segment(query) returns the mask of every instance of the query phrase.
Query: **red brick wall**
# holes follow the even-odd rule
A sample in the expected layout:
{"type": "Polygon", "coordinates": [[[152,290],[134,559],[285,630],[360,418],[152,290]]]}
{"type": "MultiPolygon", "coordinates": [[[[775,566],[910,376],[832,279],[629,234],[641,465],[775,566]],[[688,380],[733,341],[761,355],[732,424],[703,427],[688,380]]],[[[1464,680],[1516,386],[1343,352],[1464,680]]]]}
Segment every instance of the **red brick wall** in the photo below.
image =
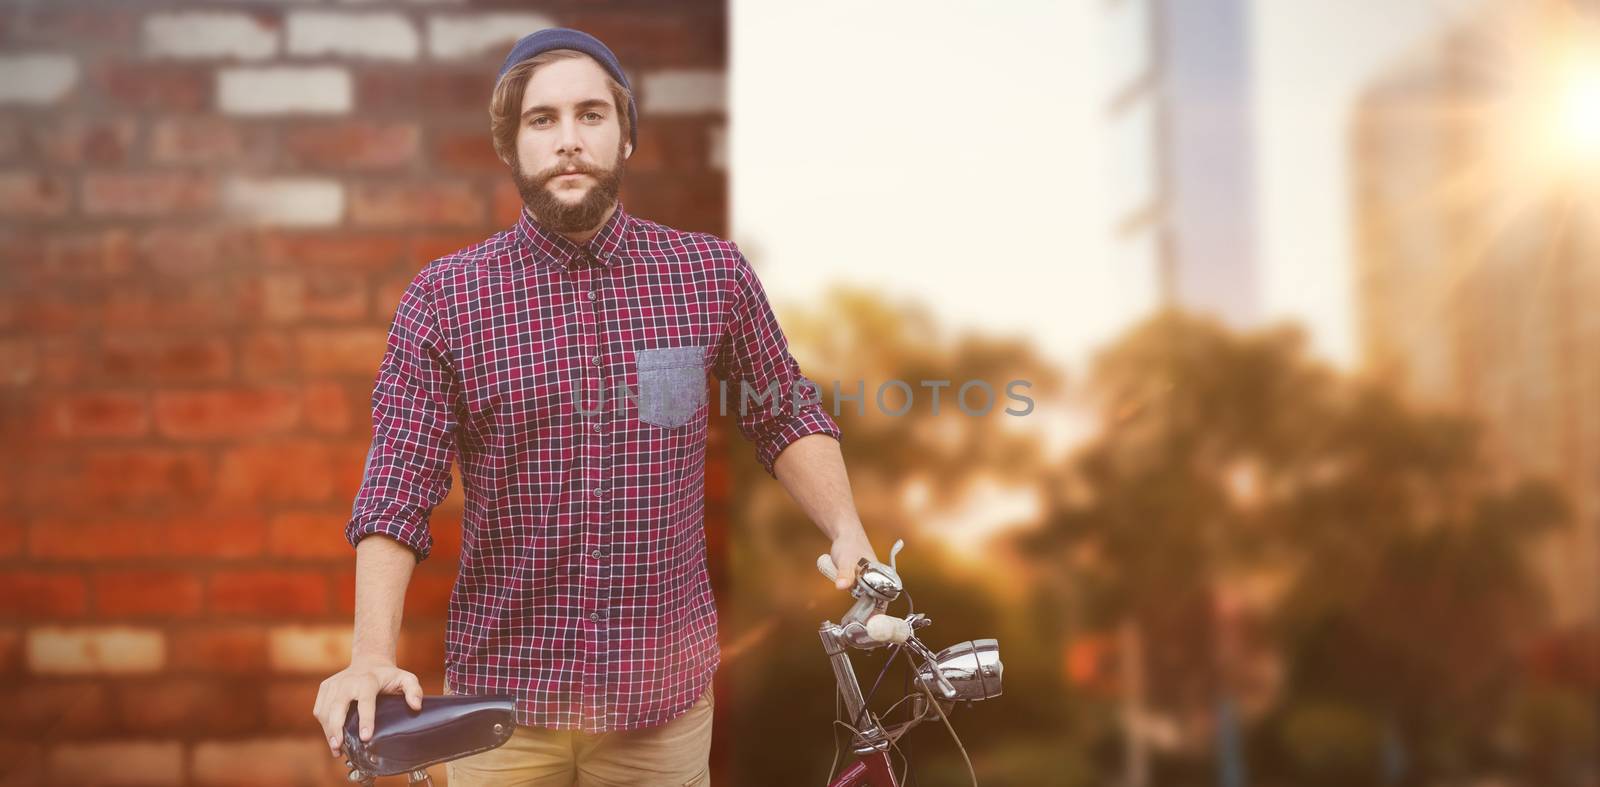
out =
{"type": "MultiPolygon", "coordinates": [[[[488,141],[485,105],[496,69],[514,37],[550,23],[587,29],[609,42],[627,67],[639,97],[642,131],[623,194],[630,211],[681,228],[725,233],[724,115],[725,11],[720,3],[569,2],[544,4],[243,2],[131,4],[59,0],[0,9],[0,435],[0,784],[86,783],[138,774],[144,784],[331,783],[338,778],[309,713],[319,681],[348,662],[354,553],[341,537],[368,443],[370,390],[399,291],[422,264],[511,224],[519,202],[488,141]]],[[[435,694],[441,689],[443,618],[459,547],[459,489],[433,519],[439,546],[411,583],[399,659],[435,694]]],[[[713,544],[720,544],[725,483],[711,485],[713,544]]]]}

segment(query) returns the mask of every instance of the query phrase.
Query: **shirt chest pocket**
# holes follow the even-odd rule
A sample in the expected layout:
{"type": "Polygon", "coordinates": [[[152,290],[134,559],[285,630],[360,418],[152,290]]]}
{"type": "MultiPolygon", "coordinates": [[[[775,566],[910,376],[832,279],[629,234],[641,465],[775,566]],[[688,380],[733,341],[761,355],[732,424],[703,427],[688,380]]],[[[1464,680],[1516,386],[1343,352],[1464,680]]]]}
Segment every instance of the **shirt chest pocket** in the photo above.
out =
{"type": "Polygon", "coordinates": [[[640,421],[662,427],[677,427],[686,424],[708,400],[705,364],[706,346],[682,346],[638,350],[635,357],[638,387],[637,405],[640,421]]]}

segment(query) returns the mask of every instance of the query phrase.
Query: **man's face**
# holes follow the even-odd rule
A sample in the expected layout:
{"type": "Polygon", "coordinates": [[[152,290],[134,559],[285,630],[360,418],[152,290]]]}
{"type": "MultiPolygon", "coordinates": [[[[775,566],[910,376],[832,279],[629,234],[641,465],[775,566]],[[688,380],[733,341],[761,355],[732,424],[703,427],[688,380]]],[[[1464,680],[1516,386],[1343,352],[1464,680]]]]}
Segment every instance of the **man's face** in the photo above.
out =
{"type": "Polygon", "coordinates": [[[517,143],[517,166],[513,173],[520,195],[534,217],[558,232],[580,232],[596,228],[616,199],[623,172],[623,161],[632,151],[623,138],[618,112],[607,86],[607,75],[600,65],[587,57],[558,60],[541,67],[530,76],[523,97],[517,143]]]}

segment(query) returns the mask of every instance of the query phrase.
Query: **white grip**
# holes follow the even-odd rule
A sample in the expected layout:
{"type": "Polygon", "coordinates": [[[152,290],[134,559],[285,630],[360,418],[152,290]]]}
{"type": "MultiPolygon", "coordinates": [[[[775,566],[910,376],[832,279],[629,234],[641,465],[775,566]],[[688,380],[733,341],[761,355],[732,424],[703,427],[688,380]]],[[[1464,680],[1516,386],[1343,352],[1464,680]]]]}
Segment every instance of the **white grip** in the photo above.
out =
{"type": "Polygon", "coordinates": [[[817,559],[816,564],[819,571],[831,582],[836,582],[837,578],[837,571],[833,561],[829,554],[822,554],[817,559]]]}
{"type": "Polygon", "coordinates": [[[876,614],[866,620],[866,629],[869,637],[875,641],[887,643],[905,643],[912,633],[912,627],[907,621],[901,618],[885,614],[876,614]]]}

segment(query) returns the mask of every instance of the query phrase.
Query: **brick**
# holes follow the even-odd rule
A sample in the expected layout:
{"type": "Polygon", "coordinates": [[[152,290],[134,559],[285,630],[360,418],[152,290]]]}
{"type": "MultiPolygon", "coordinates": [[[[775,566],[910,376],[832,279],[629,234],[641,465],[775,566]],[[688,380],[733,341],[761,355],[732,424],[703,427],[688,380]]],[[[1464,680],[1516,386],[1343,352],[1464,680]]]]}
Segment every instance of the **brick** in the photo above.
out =
{"type": "Polygon", "coordinates": [[[93,578],[92,582],[96,613],[108,618],[160,617],[165,618],[189,617],[199,614],[202,608],[202,586],[199,578],[192,573],[173,570],[100,570],[93,578]]]}
{"type": "Polygon", "coordinates": [[[258,60],[271,57],[278,52],[279,32],[269,21],[251,14],[236,12],[185,11],[181,12],[152,14],[143,20],[142,40],[145,53],[150,56],[189,59],[232,58],[242,60],[258,60]]]}
{"type": "Polygon", "coordinates": [[[144,172],[140,173],[93,173],[85,175],[83,181],[84,212],[97,216],[167,217],[176,214],[195,214],[211,210],[216,200],[217,190],[213,179],[205,174],[178,172],[144,172]]]}
{"type": "Polygon", "coordinates": [[[258,557],[264,550],[266,526],[258,513],[230,510],[217,512],[195,511],[144,517],[110,517],[85,521],[42,519],[31,522],[28,529],[30,554],[44,560],[87,560],[188,557],[218,559],[258,557]]]}
{"type": "Polygon", "coordinates": [[[375,379],[378,366],[386,350],[387,332],[382,328],[346,328],[342,329],[308,329],[297,332],[297,346],[305,371],[316,374],[347,374],[370,380],[375,379]]]}
{"type": "Polygon", "coordinates": [[[26,530],[21,519],[21,514],[14,509],[0,510],[0,557],[15,557],[23,553],[26,530]]]}
{"type": "Polygon", "coordinates": [[[145,330],[168,329],[192,331],[205,327],[235,326],[249,322],[259,311],[258,294],[239,279],[218,277],[150,277],[109,290],[96,315],[101,325],[120,330],[145,330]]]}
{"type": "Polygon", "coordinates": [[[365,457],[366,445],[345,445],[309,440],[278,440],[232,447],[223,452],[219,470],[218,494],[220,499],[231,502],[327,503],[335,499],[353,498],[365,457]]]}
{"type": "Polygon", "coordinates": [[[441,625],[430,625],[424,628],[409,626],[401,630],[397,644],[397,665],[414,672],[422,681],[422,676],[443,668],[445,656],[444,632],[441,625]]]}
{"type": "Polygon", "coordinates": [[[0,218],[40,219],[60,217],[66,214],[71,202],[71,183],[64,177],[39,173],[13,171],[0,173],[0,218]]]}
{"type": "Polygon", "coordinates": [[[0,386],[19,387],[29,385],[37,380],[39,364],[34,345],[23,339],[0,339],[0,386]]]}
{"type": "Polygon", "coordinates": [[[232,366],[232,357],[227,338],[211,335],[124,334],[120,333],[103,336],[99,372],[109,379],[120,382],[135,381],[159,382],[166,384],[218,380],[229,376],[232,366]]]}
{"type": "Polygon", "coordinates": [[[296,11],[289,14],[287,25],[287,48],[291,55],[302,57],[364,58],[390,60],[415,60],[421,47],[416,30],[406,15],[395,13],[296,11]]]}
{"type": "Polygon", "coordinates": [[[67,743],[56,746],[49,754],[49,773],[53,784],[140,785],[182,785],[184,771],[183,744],[177,741],[127,741],[67,743]]]}
{"type": "Polygon", "coordinates": [[[7,787],[24,787],[48,783],[45,748],[41,744],[16,740],[0,739],[0,762],[7,763],[0,772],[0,785],[7,787]]]}
{"type": "Polygon", "coordinates": [[[0,119],[0,162],[8,162],[20,158],[24,147],[23,143],[24,137],[20,121],[0,119]]]}
{"type": "Polygon", "coordinates": [[[470,14],[441,14],[430,17],[427,24],[429,56],[441,60],[471,59],[491,57],[499,61],[521,37],[539,30],[555,26],[555,22],[549,17],[540,14],[507,12],[470,14]]]}
{"type": "Polygon", "coordinates": [[[133,251],[136,261],[145,271],[185,279],[199,274],[226,273],[237,269],[241,263],[249,259],[254,249],[254,243],[238,233],[222,231],[212,228],[199,228],[175,226],[161,226],[140,234],[133,243],[133,251]]]}
{"type": "MultiPolygon", "coordinates": [[[[75,384],[87,377],[89,353],[82,338],[78,336],[58,337],[41,336],[36,343],[37,350],[36,355],[38,380],[46,383],[68,385],[75,384]]],[[[38,331],[41,326],[40,321],[29,321],[38,331]]]]}
{"type": "Polygon", "coordinates": [[[343,232],[332,234],[309,232],[278,232],[264,234],[260,244],[259,255],[263,264],[269,266],[297,266],[321,268],[345,268],[364,271],[390,269],[410,255],[410,247],[404,238],[385,234],[372,235],[343,232]]]}
{"type": "MultiPolygon", "coordinates": [[[[227,785],[231,787],[329,784],[345,780],[343,764],[329,757],[327,746],[316,737],[302,733],[293,737],[199,742],[194,745],[190,762],[190,777],[196,785],[227,785]]],[[[308,730],[315,728],[315,721],[311,719],[308,706],[306,724],[308,730]]]]}
{"type": "Polygon", "coordinates": [[[350,219],[356,225],[398,227],[441,226],[476,226],[484,223],[486,206],[480,189],[469,183],[457,182],[396,183],[354,183],[350,188],[350,219]]]}
{"type": "Polygon", "coordinates": [[[203,729],[209,735],[235,734],[258,729],[264,709],[262,693],[255,685],[256,680],[238,681],[223,678],[192,676],[160,679],[152,682],[126,682],[115,687],[115,707],[106,709],[117,716],[123,728],[144,735],[184,734],[203,729]]]}
{"type": "Polygon", "coordinates": [[[107,392],[70,393],[53,396],[44,403],[38,428],[42,436],[60,439],[93,438],[131,438],[149,434],[151,421],[146,394],[139,392],[107,392]]]}
{"type": "Polygon", "coordinates": [[[307,385],[303,390],[307,423],[316,432],[329,435],[347,435],[353,433],[358,424],[357,415],[365,413],[370,401],[368,394],[347,384],[330,382],[315,382],[307,385]]]}
{"type": "Polygon", "coordinates": [[[136,140],[139,128],[137,120],[127,117],[107,119],[71,117],[54,122],[38,124],[30,129],[31,147],[46,160],[65,165],[119,165],[127,162],[136,140]]]}
{"type": "Polygon", "coordinates": [[[506,175],[509,167],[496,156],[488,129],[484,128],[467,131],[441,131],[434,135],[430,158],[435,167],[451,172],[465,174],[493,174],[506,175]]]}
{"type": "Polygon", "coordinates": [[[328,607],[328,584],[325,576],[318,572],[279,570],[241,570],[237,571],[219,571],[212,576],[209,589],[210,608],[213,614],[226,615],[278,617],[283,616],[308,616],[325,614],[328,607]]]}
{"type": "Polygon", "coordinates": [[[87,590],[82,576],[76,573],[35,571],[10,569],[0,573],[0,614],[8,618],[31,619],[53,619],[82,617],[87,612],[87,590]]]}
{"type": "MultiPolygon", "coordinates": [[[[484,240],[484,232],[447,232],[418,233],[409,236],[405,256],[406,260],[420,264],[459,252],[484,240]]],[[[392,316],[394,307],[399,300],[389,301],[387,307],[388,314],[379,316],[392,316]]],[[[407,281],[411,278],[408,274],[407,281]]]]}
{"type": "Polygon", "coordinates": [[[57,103],[69,95],[78,82],[80,74],[77,62],[69,55],[53,53],[0,53],[0,104],[45,105],[57,103]]]}
{"type": "Polygon", "coordinates": [[[667,117],[652,121],[649,133],[642,135],[639,146],[627,162],[629,175],[665,172],[704,171],[710,158],[710,139],[705,121],[700,118],[667,117]]]}
{"type": "Polygon", "coordinates": [[[345,209],[344,187],[337,181],[325,178],[303,177],[250,178],[237,177],[228,179],[223,190],[223,204],[227,213],[237,219],[257,224],[288,226],[326,226],[339,224],[345,209]]]}
{"type": "Polygon", "coordinates": [[[710,139],[709,164],[712,169],[718,171],[726,171],[728,167],[727,157],[726,126],[718,125],[711,128],[708,133],[710,139]]]}
{"type": "Polygon", "coordinates": [[[149,156],[154,163],[162,164],[251,164],[262,167],[270,163],[273,155],[273,141],[268,130],[238,120],[213,117],[186,118],[182,117],[164,117],[153,120],[149,136],[149,156]]]}
{"type": "Polygon", "coordinates": [[[119,108],[168,112],[198,112],[209,108],[212,94],[211,74],[190,66],[161,63],[114,62],[95,68],[95,79],[99,91],[119,108]]]}
{"type": "Polygon", "coordinates": [[[406,603],[408,620],[444,619],[456,579],[455,567],[445,570],[416,570],[407,588],[406,603]]]}
{"type": "Polygon", "coordinates": [[[299,369],[299,358],[295,351],[295,343],[287,332],[249,332],[239,339],[239,364],[242,377],[249,380],[278,380],[297,373],[299,369]]]}
{"type": "MultiPolygon", "coordinates": [[[[508,179],[495,185],[493,192],[493,219],[495,223],[508,226],[518,221],[520,214],[524,207],[521,196],[511,181],[508,179]]],[[[628,189],[624,185],[624,192],[628,189]]]]}
{"type": "Polygon", "coordinates": [[[705,13],[643,13],[613,6],[617,10],[590,10],[605,7],[600,4],[583,4],[561,18],[564,25],[585,31],[611,44],[620,61],[629,69],[630,80],[637,89],[639,82],[633,69],[652,68],[660,66],[726,68],[728,36],[725,13],[722,6],[708,6],[705,13]]]}
{"type": "Polygon", "coordinates": [[[23,490],[28,502],[43,506],[60,506],[65,502],[94,506],[114,506],[200,498],[211,489],[213,482],[209,457],[202,451],[139,446],[92,448],[76,453],[66,462],[38,462],[25,470],[29,483],[23,490]]]}
{"type": "Polygon", "coordinates": [[[297,127],[286,131],[283,146],[286,158],[293,165],[318,169],[379,170],[411,167],[418,159],[420,133],[416,125],[411,123],[350,122],[297,127]]]}
{"type": "Polygon", "coordinates": [[[265,627],[250,625],[231,625],[177,630],[171,636],[170,670],[181,672],[255,674],[265,670],[267,663],[267,636],[265,627]]]}
{"type": "Polygon", "coordinates": [[[715,70],[693,69],[663,69],[644,74],[637,99],[639,112],[643,115],[687,115],[720,114],[725,112],[727,93],[725,72],[715,70]]]}
{"type": "Polygon", "coordinates": [[[359,103],[363,110],[399,113],[413,113],[424,116],[448,113],[477,113],[480,117],[486,114],[493,86],[492,75],[486,76],[481,68],[469,71],[443,70],[436,67],[424,69],[399,68],[365,71],[358,76],[356,86],[359,103]]]}
{"type": "Polygon", "coordinates": [[[117,229],[108,230],[53,232],[36,231],[12,235],[0,235],[0,259],[5,259],[14,282],[56,288],[66,281],[75,285],[103,283],[105,279],[126,275],[132,271],[135,257],[131,232],[117,229]]]}
{"type": "Polygon", "coordinates": [[[29,9],[23,3],[24,9],[19,9],[11,19],[14,24],[9,30],[0,24],[0,32],[8,33],[11,40],[36,45],[54,45],[81,46],[84,41],[94,41],[97,48],[121,51],[130,47],[136,40],[138,16],[113,7],[65,8],[52,5],[35,4],[29,9]]]}
{"type": "Polygon", "coordinates": [[[0,629],[0,675],[10,676],[20,672],[22,664],[22,632],[17,629],[0,629]]]}
{"type": "Polygon", "coordinates": [[[224,113],[249,116],[284,114],[338,114],[350,111],[353,103],[353,85],[349,72],[343,69],[329,66],[278,66],[272,67],[223,69],[217,73],[217,105],[224,113]]]}
{"type": "Polygon", "coordinates": [[[175,440],[201,440],[250,437],[258,435],[282,433],[293,429],[301,423],[302,399],[295,390],[286,387],[274,386],[183,391],[160,391],[155,394],[153,408],[157,432],[164,437],[175,440]]]}
{"type": "Polygon", "coordinates": [[[359,274],[336,271],[312,271],[305,273],[291,273],[271,274],[261,280],[263,291],[263,313],[268,321],[303,323],[307,321],[332,322],[348,322],[366,317],[367,291],[365,283],[359,274]]]}
{"type": "Polygon", "coordinates": [[[45,680],[31,678],[24,682],[0,682],[0,707],[7,709],[0,717],[0,739],[40,738],[48,740],[103,733],[112,728],[110,715],[106,713],[109,702],[109,693],[102,685],[78,680],[45,680]]]}
{"type": "Polygon", "coordinates": [[[320,680],[316,678],[275,680],[265,686],[263,693],[263,720],[265,729],[271,731],[291,731],[303,734],[308,724],[316,725],[312,712],[320,687],[320,680]]]}
{"type": "Polygon", "coordinates": [[[352,652],[353,632],[351,625],[328,626],[290,626],[276,627],[270,632],[269,663],[273,672],[281,674],[296,673],[327,675],[349,666],[352,652]]]}
{"type": "Polygon", "coordinates": [[[165,665],[165,641],[160,631],[125,626],[74,627],[42,627],[28,631],[26,639],[26,651],[29,669],[36,674],[107,674],[132,675],[159,671],[165,665]]]}
{"type": "Polygon", "coordinates": [[[280,513],[271,518],[269,524],[269,554],[281,557],[313,559],[330,558],[348,559],[352,556],[350,544],[344,539],[344,528],[349,511],[306,510],[280,513]]]}

